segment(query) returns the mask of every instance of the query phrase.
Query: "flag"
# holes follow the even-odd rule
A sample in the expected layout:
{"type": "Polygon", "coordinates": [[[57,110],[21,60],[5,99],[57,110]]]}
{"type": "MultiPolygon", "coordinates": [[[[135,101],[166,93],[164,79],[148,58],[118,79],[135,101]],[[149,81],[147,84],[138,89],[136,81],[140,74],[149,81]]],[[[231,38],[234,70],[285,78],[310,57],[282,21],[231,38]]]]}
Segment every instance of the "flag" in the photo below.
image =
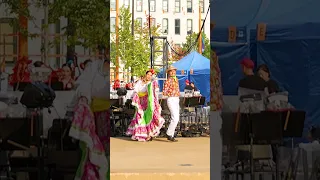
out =
{"type": "Polygon", "coordinates": [[[202,37],[202,54],[204,52],[205,48],[205,40],[203,36],[202,37]]]}

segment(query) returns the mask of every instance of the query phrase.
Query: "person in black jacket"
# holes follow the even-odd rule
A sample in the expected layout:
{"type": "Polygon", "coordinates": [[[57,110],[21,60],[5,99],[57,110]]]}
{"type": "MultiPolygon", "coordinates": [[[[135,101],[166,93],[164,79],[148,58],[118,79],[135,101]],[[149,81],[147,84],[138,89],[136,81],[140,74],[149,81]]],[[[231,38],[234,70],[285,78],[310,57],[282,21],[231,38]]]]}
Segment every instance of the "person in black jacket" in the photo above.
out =
{"type": "Polygon", "coordinates": [[[274,93],[278,93],[280,91],[277,82],[270,78],[270,72],[268,66],[265,64],[263,64],[259,66],[257,70],[258,74],[261,78],[265,80],[269,93],[270,94],[274,93]]]}
{"type": "Polygon", "coordinates": [[[251,59],[245,58],[240,62],[243,73],[245,76],[239,82],[238,87],[252,90],[261,91],[266,91],[267,85],[265,81],[259,76],[254,74],[254,72],[253,72],[255,64],[254,63],[251,59]]]}

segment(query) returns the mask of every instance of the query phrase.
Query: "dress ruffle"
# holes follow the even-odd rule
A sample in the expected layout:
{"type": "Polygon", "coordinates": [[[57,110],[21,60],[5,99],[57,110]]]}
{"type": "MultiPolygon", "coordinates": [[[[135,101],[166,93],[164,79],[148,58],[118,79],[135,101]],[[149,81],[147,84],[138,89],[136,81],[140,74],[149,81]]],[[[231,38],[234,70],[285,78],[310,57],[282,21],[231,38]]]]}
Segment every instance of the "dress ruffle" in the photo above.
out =
{"type": "MultiPolygon", "coordinates": [[[[136,112],[130,124],[126,133],[129,137],[130,135],[133,140],[144,141],[145,141],[150,137],[155,137],[159,135],[160,131],[160,130],[165,122],[165,121],[161,116],[161,110],[162,110],[157,98],[155,88],[153,88],[152,94],[148,93],[148,94],[154,96],[153,101],[153,109],[152,120],[147,124],[140,123],[143,121],[144,111],[147,108],[148,104],[148,96],[142,97],[140,98],[136,93],[133,97],[132,101],[132,105],[136,108],[136,112]]],[[[156,86],[155,82],[151,85],[156,88],[156,86]]]]}

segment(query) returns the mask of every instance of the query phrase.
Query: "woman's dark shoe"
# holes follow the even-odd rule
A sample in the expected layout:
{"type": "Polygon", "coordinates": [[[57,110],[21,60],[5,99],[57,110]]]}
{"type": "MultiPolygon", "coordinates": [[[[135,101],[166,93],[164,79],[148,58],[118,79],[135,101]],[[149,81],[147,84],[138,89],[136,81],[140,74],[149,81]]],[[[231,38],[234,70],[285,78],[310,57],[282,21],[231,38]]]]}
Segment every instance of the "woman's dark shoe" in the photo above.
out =
{"type": "Polygon", "coordinates": [[[172,142],[176,142],[179,141],[174,138],[176,137],[169,136],[167,134],[167,140],[171,141],[172,142]]]}

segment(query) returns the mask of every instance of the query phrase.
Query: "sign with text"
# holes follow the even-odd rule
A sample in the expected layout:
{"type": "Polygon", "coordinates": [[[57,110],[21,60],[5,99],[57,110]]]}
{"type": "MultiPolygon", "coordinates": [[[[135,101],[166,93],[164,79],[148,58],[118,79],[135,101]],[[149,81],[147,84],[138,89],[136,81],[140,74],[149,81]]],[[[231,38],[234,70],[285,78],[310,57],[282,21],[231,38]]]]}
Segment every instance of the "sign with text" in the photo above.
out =
{"type": "Polygon", "coordinates": [[[234,42],[232,43],[236,42],[237,32],[237,28],[234,26],[230,26],[228,29],[229,33],[228,40],[228,42],[234,42]]]}
{"type": "Polygon", "coordinates": [[[266,24],[264,23],[259,23],[257,26],[257,41],[264,41],[266,38],[266,24]]]}

